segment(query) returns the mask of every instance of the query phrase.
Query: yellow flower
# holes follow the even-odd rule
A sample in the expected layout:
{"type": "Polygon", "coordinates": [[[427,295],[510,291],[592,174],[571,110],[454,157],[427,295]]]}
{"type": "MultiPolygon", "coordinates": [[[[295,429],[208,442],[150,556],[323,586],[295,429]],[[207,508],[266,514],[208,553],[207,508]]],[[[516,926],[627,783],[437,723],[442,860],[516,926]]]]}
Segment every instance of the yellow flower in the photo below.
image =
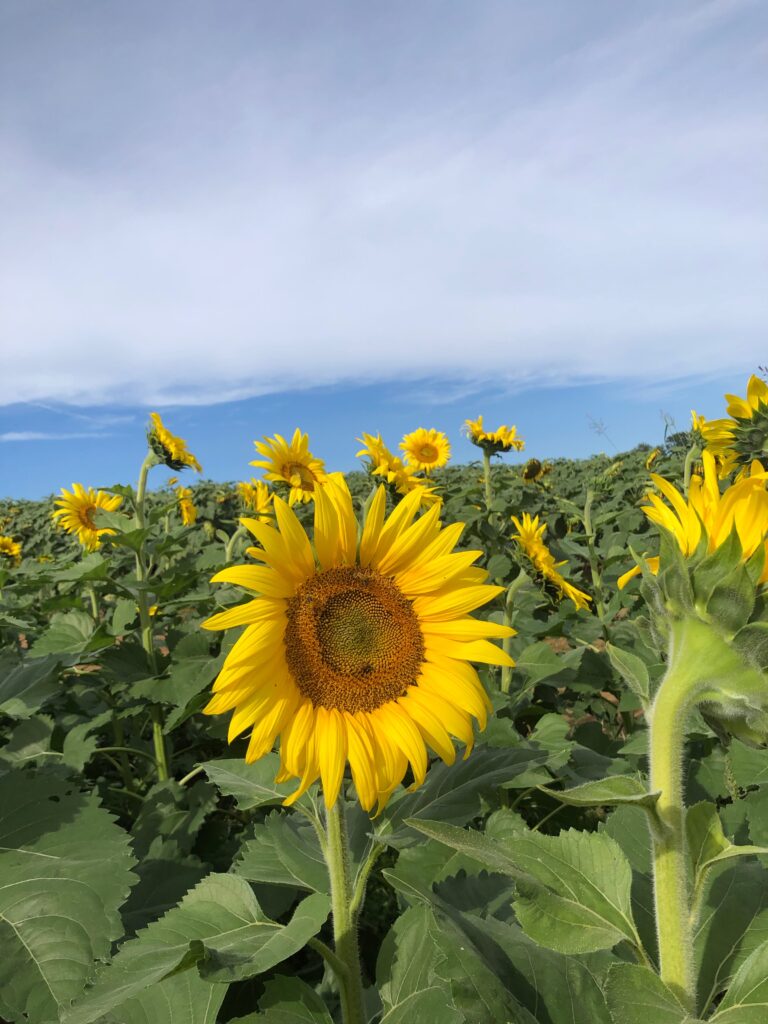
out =
{"type": "Polygon", "coordinates": [[[474,421],[466,419],[463,428],[472,443],[491,454],[513,450],[522,451],[526,444],[522,439],[517,437],[517,430],[515,426],[502,425],[494,431],[485,431],[483,425],[483,416],[481,415],[474,421]]]}
{"type": "Polygon", "coordinates": [[[265,483],[252,478],[250,483],[240,481],[237,485],[237,490],[244,507],[254,512],[256,518],[263,522],[271,522],[273,493],[265,483]]]}
{"type": "Polygon", "coordinates": [[[556,587],[562,597],[567,597],[572,601],[577,609],[588,608],[591,598],[571,584],[562,576],[558,569],[567,564],[564,560],[558,563],[542,539],[547,528],[545,524],[540,524],[538,515],[532,518],[529,513],[523,513],[522,522],[516,516],[510,517],[519,532],[512,537],[520,546],[538,574],[556,587]]]}
{"type": "Polygon", "coordinates": [[[176,491],[179,509],[184,527],[185,526],[193,525],[197,518],[197,510],[192,500],[192,489],[182,486],[177,486],[176,491]]]}
{"type": "Polygon", "coordinates": [[[357,457],[368,457],[372,475],[381,477],[387,484],[391,485],[396,494],[404,496],[420,489],[421,506],[427,507],[443,501],[433,486],[429,485],[426,479],[417,475],[412,467],[408,466],[398,457],[393,455],[382,440],[380,435],[375,436],[365,433],[362,439],[357,439],[366,446],[357,453],[357,457]]]}
{"type": "Polygon", "coordinates": [[[148,433],[148,439],[150,446],[157,456],[159,460],[170,468],[178,471],[187,468],[192,468],[200,472],[202,468],[195,456],[188,450],[186,441],[174,435],[164,426],[158,413],[152,412],[150,416],[152,423],[148,433]]]}
{"type": "Polygon", "coordinates": [[[69,533],[74,533],[81,544],[87,551],[94,551],[100,544],[100,538],[104,535],[115,534],[114,529],[95,526],[93,515],[99,510],[111,512],[116,511],[122,503],[122,497],[115,495],[109,495],[102,490],[96,491],[92,488],[85,489],[82,484],[74,483],[70,492],[65,488],[61,488],[61,497],[56,499],[54,503],[60,507],[52,513],[52,518],[59,521],[59,525],[69,533]]]}
{"type": "Polygon", "coordinates": [[[486,571],[473,566],[480,551],[452,551],[463,529],[459,523],[442,529],[437,505],[417,519],[419,492],[410,493],[386,519],[386,491],[378,487],[359,537],[350,494],[343,477],[335,475],[329,487],[316,490],[312,544],[289,505],[275,497],[276,528],[249,518],[242,521],[259,543],[260,566],[235,566],[219,572],[212,580],[238,585],[259,594],[254,600],[213,616],[204,625],[211,630],[247,626],[227,657],[205,713],[234,712],[229,727],[230,740],[250,729],[247,763],[266,755],[280,737],[281,769],[277,780],[300,779],[297,790],[285,801],[290,804],[320,777],[327,806],[335,804],[348,762],[361,806],[382,808],[410,766],[416,786],[424,782],[430,746],[447,764],[456,759],[452,736],[465,745],[467,757],[473,743],[473,716],[483,729],[491,706],[471,662],[510,665],[512,659],[488,639],[512,635],[510,628],[472,618],[469,614],[499,594],[503,588],[485,585],[486,571]]]}
{"type": "Polygon", "coordinates": [[[651,450],[647,456],[645,460],[645,469],[650,470],[653,465],[657,460],[660,454],[660,450],[658,447],[651,450]]]}
{"type": "Polygon", "coordinates": [[[537,482],[542,479],[546,472],[545,468],[539,460],[530,458],[523,468],[522,473],[523,482],[527,484],[537,482]]]}
{"type": "Polygon", "coordinates": [[[263,459],[253,461],[249,464],[265,469],[266,480],[287,484],[290,489],[288,499],[290,505],[300,502],[308,502],[316,495],[317,491],[327,480],[323,462],[312,455],[308,447],[309,443],[308,434],[303,434],[297,427],[289,444],[279,433],[272,438],[265,437],[263,442],[254,442],[256,449],[263,459]]]}
{"type": "Polygon", "coordinates": [[[4,535],[0,535],[0,556],[5,559],[12,561],[16,565],[20,564],[22,548],[20,543],[13,540],[10,536],[4,535]]]}
{"type": "Polygon", "coordinates": [[[450,459],[451,449],[448,439],[444,433],[433,429],[420,428],[404,436],[399,447],[404,452],[407,464],[414,470],[429,472],[436,468],[444,467],[450,459]]]}
{"type": "Polygon", "coordinates": [[[768,468],[768,383],[753,374],[748,380],[746,398],[726,393],[728,418],[724,418],[707,421],[694,415],[694,427],[700,434],[707,449],[717,458],[719,475],[723,478],[735,470],[745,474],[754,460],[759,460],[764,468],[768,468]]]}
{"type": "MultiPolygon", "coordinates": [[[[747,560],[762,546],[765,550],[768,531],[768,492],[765,487],[768,476],[758,461],[752,463],[749,473],[720,492],[716,461],[709,449],[702,453],[703,475],[692,475],[687,500],[670,482],[654,473],[651,478],[662,495],[670,502],[668,506],[658,494],[648,493],[649,504],[642,507],[649,521],[668,530],[674,537],[683,555],[689,557],[695,553],[704,537],[708,553],[713,552],[728,540],[734,527],[741,545],[743,562],[747,560]]],[[[618,579],[620,590],[642,570],[637,565],[618,579]]],[[[660,559],[656,557],[645,559],[652,572],[658,573],[660,559]]],[[[758,582],[768,582],[768,559],[758,582]]]]}

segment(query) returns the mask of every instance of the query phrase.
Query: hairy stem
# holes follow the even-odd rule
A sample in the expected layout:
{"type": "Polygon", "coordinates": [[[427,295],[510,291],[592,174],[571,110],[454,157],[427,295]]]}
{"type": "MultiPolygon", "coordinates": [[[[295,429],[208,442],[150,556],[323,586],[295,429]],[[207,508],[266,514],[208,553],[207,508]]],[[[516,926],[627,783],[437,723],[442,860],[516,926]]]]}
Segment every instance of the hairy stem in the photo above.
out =
{"type": "Polygon", "coordinates": [[[483,463],[484,479],[486,507],[489,511],[493,500],[491,472],[491,457],[489,452],[484,447],[483,452],[483,463]]]}
{"type": "Polygon", "coordinates": [[[326,832],[327,836],[326,859],[330,878],[335,954],[345,970],[337,975],[340,991],[343,1024],[365,1024],[362,981],[357,932],[357,914],[353,906],[353,884],[351,875],[348,843],[343,804],[340,798],[326,813],[326,832]]]}

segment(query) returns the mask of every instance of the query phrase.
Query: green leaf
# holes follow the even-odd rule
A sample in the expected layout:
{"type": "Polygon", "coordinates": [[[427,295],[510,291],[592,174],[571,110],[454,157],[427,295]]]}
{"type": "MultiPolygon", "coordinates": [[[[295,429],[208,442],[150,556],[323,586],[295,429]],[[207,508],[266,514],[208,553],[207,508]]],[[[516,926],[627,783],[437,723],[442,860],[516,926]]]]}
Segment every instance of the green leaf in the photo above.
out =
{"type": "Polygon", "coordinates": [[[321,927],[329,912],[329,901],[324,895],[312,894],[298,906],[290,922],[283,927],[265,917],[248,882],[233,875],[212,874],[203,879],[178,905],[123,946],[111,965],[101,972],[92,989],[63,1017],[67,1024],[90,1024],[128,999],[138,995],[172,974],[198,965],[201,976],[217,983],[241,980],[261,973],[297,952],[321,927]]]}
{"type": "Polygon", "coordinates": [[[652,808],[658,799],[659,793],[649,793],[645,784],[636,776],[611,776],[606,779],[590,782],[564,790],[556,790],[543,786],[538,788],[560,802],[574,806],[607,806],[629,804],[652,808]]]}
{"type": "Polygon", "coordinates": [[[54,579],[58,582],[73,581],[92,581],[107,580],[109,572],[109,564],[97,551],[85,555],[72,566],[56,571],[52,574],[54,579]]]}
{"type": "Polygon", "coordinates": [[[711,1019],[712,1024],[764,1024],[768,1016],[768,941],[757,948],[742,965],[733,980],[717,1011],[711,1019]]]}
{"type": "Polygon", "coordinates": [[[29,652],[29,657],[36,658],[49,654],[78,654],[112,645],[113,638],[105,634],[100,628],[97,632],[93,619],[85,613],[77,610],[73,610],[65,613],[55,613],[52,617],[50,626],[33,644],[29,652]]]}
{"type": "Polygon", "coordinates": [[[45,763],[46,755],[50,755],[47,760],[57,759],[56,753],[50,751],[51,740],[54,724],[52,719],[42,714],[33,718],[23,720],[14,728],[9,740],[0,750],[0,759],[20,767],[27,763],[35,761],[45,763]]]}
{"type": "Polygon", "coordinates": [[[0,962],[0,1016],[10,1020],[57,1021],[61,1010],[81,993],[99,961],[109,957],[112,942],[123,933],[118,910],[134,881],[127,835],[113,823],[112,817],[100,807],[95,793],[85,795],[58,778],[14,771],[0,779],[0,946],[4,952],[0,962]]]}
{"type": "Polygon", "coordinates": [[[235,873],[251,881],[290,886],[306,890],[328,893],[330,884],[326,865],[315,830],[309,822],[298,816],[276,811],[267,816],[262,823],[255,825],[253,839],[245,842],[233,867],[235,873]]]}
{"type": "Polygon", "coordinates": [[[36,713],[49,699],[60,691],[58,675],[62,659],[53,655],[37,660],[6,658],[0,659],[0,712],[12,717],[27,718],[36,713]]]}
{"type": "Polygon", "coordinates": [[[713,865],[736,857],[751,856],[768,853],[768,848],[750,845],[734,845],[725,837],[716,806],[706,801],[699,803],[688,809],[685,822],[689,853],[696,886],[702,885],[706,874],[713,865]]]}
{"type": "Polygon", "coordinates": [[[225,796],[234,797],[240,810],[244,811],[267,805],[280,804],[296,787],[296,782],[275,783],[274,779],[278,772],[280,764],[278,755],[270,753],[253,764],[247,764],[241,759],[225,759],[205,762],[201,764],[209,778],[225,796]]]}
{"type": "Polygon", "coordinates": [[[636,655],[618,647],[611,643],[607,643],[606,648],[610,661],[613,667],[640,700],[644,707],[647,707],[650,701],[650,680],[647,665],[636,655]]]}
{"type": "Polygon", "coordinates": [[[608,973],[605,994],[614,1024],[685,1024],[692,1020],[682,1005],[654,971],[642,966],[631,964],[614,964],[608,973]]]}
{"type": "Polygon", "coordinates": [[[175,975],[153,986],[140,995],[126,1001],[109,1014],[104,1024],[178,1024],[216,1024],[217,1016],[227,991],[227,986],[208,983],[191,971],[187,971],[182,974],[175,975]]]}
{"type": "Polygon", "coordinates": [[[459,851],[483,860],[489,870],[496,870],[515,878],[519,895],[515,905],[516,914],[525,932],[540,944],[563,953],[579,953],[610,948],[625,938],[636,945],[639,941],[631,910],[631,869],[618,845],[604,833],[581,833],[571,830],[550,837],[529,831],[505,842],[490,840],[481,833],[467,831],[440,823],[410,820],[409,825],[459,851]]]}

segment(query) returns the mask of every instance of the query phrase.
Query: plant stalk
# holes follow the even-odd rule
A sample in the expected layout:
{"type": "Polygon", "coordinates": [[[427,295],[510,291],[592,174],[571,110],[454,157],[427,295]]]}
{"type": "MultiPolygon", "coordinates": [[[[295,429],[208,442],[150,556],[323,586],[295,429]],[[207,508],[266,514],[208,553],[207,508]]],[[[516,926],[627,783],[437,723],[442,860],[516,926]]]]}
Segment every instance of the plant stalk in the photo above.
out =
{"type": "Polygon", "coordinates": [[[229,564],[233,556],[235,546],[238,540],[248,535],[248,531],[242,526],[238,526],[225,545],[225,562],[229,564]]]}
{"type": "Polygon", "coordinates": [[[487,510],[490,511],[491,506],[493,499],[491,472],[491,454],[483,447],[483,465],[485,493],[485,498],[487,510]]]}
{"type": "Polygon", "coordinates": [[[357,914],[353,906],[354,895],[345,818],[342,800],[338,798],[333,807],[326,810],[326,832],[327,836],[326,859],[330,878],[335,954],[344,967],[344,972],[336,972],[340,991],[343,1024],[365,1024],[362,981],[357,932],[357,914]]]}

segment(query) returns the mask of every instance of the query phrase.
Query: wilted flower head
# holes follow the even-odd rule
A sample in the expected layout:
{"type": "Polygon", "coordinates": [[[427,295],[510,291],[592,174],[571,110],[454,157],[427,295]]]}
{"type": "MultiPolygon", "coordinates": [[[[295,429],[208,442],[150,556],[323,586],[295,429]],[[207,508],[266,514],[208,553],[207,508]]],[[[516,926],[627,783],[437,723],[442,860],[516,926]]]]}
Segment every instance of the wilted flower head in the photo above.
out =
{"type": "Polygon", "coordinates": [[[148,433],[148,440],[150,447],[160,462],[172,469],[179,471],[185,468],[192,468],[199,472],[203,469],[195,456],[188,450],[186,441],[170,432],[164,425],[158,413],[152,411],[150,415],[151,423],[148,433]]]}

